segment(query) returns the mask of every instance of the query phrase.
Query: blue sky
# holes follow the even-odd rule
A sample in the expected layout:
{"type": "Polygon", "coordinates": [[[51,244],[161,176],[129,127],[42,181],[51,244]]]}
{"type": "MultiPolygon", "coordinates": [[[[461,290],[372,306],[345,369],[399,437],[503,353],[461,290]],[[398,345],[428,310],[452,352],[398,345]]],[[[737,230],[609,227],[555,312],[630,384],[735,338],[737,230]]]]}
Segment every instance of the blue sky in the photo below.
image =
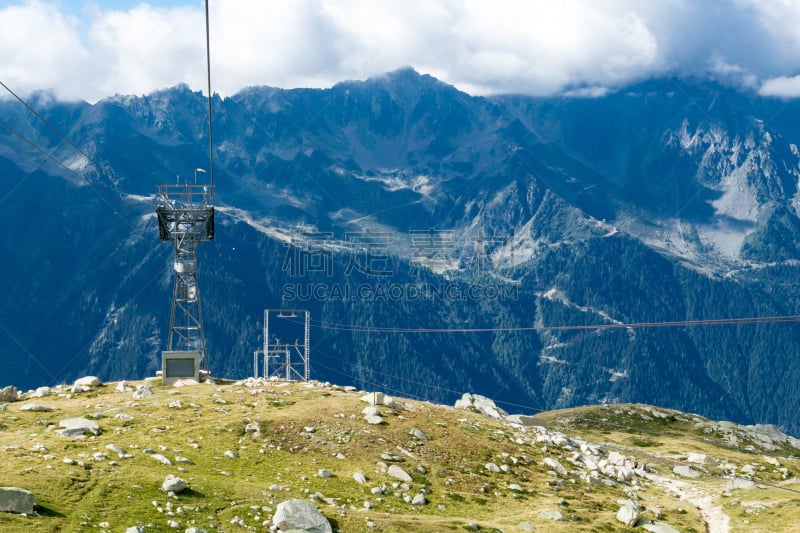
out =
{"type": "MultiPolygon", "coordinates": [[[[522,93],[536,95],[570,94],[588,96],[599,95],[647,78],[669,75],[707,76],[769,95],[787,98],[800,97],[800,2],[795,0],[210,0],[213,90],[228,96],[248,86],[327,87],[341,80],[362,79],[410,65],[472,94],[522,93]]],[[[184,82],[196,91],[205,89],[205,40],[204,1],[155,0],[151,2],[82,0],[0,0],[0,80],[19,91],[53,90],[60,98],[94,100],[115,94],[143,94],[184,82]]]]}
{"type": "MultiPolygon", "coordinates": [[[[93,1],[77,0],[59,0],[54,4],[62,6],[65,10],[74,14],[80,14],[85,7],[100,6],[107,9],[126,11],[139,4],[144,3],[138,0],[97,0],[93,1]]],[[[204,6],[204,0],[189,1],[183,0],[156,0],[158,1],[146,2],[152,5],[156,5],[162,7],[170,7],[187,5],[194,6],[204,6]]],[[[7,1],[3,3],[7,5],[16,3],[7,1]]]]}

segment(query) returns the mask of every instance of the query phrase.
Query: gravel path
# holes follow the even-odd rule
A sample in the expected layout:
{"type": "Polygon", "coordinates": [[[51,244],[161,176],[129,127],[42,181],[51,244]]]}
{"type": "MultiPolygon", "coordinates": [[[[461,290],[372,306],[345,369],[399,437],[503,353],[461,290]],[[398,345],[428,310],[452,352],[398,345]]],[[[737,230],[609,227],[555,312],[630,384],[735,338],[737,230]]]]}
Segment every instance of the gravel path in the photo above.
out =
{"type": "Polygon", "coordinates": [[[688,482],[656,475],[649,473],[646,477],[653,482],[667,491],[676,495],[683,501],[687,502],[698,508],[705,523],[707,533],[729,533],[730,529],[729,524],[729,517],[724,511],[721,505],[714,503],[713,496],[695,486],[688,482]]]}

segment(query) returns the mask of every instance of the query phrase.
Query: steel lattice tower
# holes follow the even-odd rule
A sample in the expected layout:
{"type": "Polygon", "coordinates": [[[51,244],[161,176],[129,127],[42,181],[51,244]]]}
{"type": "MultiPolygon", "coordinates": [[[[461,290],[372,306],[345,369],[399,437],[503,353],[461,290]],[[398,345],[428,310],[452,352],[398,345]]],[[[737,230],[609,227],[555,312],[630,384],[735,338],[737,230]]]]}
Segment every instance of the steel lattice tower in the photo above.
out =
{"type": "Polygon", "coordinates": [[[213,185],[177,184],[175,185],[158,185],[158,194],[156,200],[156,211],[158,219],[159,234],[162,241],[168,241],[172,243],[175,255],[174,266],[174,284],[167,351],[180,350],[200,352],[201,364],[204,369],[208,370],[198,281],[197,260],[197,251],[200,242],[214,240],[214,224],[213,185]]]}
{"type": "Polygon", "coordinates": [[[276,377],[282,378],[288,381],[293,380],[308,381],[310,376],[310,312],[306,309],[296,309],[283,308],[279,309],[264,309],[263,349],[254,352],[254,377],[258,378],[259,364],[258,365],[259,355],[263,355],[263,373],[265,378],[276,377]],[[293,344],[284,342],[270,334],[270,314],[279,319],[290,319],[294,325],[296,334],[301,322],[297,320],[291,320],[303,315],[302,330],[303,340],[296,338],[293,344]]]}

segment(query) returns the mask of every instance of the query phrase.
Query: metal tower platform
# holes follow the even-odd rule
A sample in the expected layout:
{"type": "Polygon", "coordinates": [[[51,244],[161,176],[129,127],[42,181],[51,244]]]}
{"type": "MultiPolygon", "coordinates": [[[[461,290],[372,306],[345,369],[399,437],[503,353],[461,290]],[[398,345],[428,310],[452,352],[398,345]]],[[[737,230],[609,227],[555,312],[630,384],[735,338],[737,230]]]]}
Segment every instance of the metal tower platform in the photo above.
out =
{"type": "Polygon", "coordinates": [[[177,184],[174,185],[159,185],[155,208],[158,219],[159,234],[162,241],[171,241],[175,253],[174,268],[175,275],[167,350],[195,351],[200,353],[200,363],[204,369],[208,370],[198,282],[197,257],[198,244],[202,241],[210,241],[214,239],[213,185],[177,184]]]}

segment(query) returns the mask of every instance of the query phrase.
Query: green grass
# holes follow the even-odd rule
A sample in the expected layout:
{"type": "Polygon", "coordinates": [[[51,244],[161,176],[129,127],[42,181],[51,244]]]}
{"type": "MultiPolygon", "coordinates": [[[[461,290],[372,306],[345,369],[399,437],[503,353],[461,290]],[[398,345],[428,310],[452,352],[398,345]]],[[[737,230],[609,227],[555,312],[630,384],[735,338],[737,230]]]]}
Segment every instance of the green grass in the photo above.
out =
{"type": "MultiPolygon", "coordinates": [[[[627,485],[591,486],[571,474],[556,484],[541,460],[552,456],[571,469],[566,450],[544,450],[531,433],[523,433],[476,413],[402,399],[405,410],[391,412],[383,407],[386,424],[371,427],[362,420],[360,395],[335,388],[278,382],[263,386],[257,394],[242,386],[154,387],[154,395],[138,401],[108,385],[72,398],[46,397],[35,401],[55,408],[49,413],[19,412],[19,403],[10,404],[0,414],[0,460],[4,461],[2,484],[30,489],[37,497],[37,515],[28,517],[0,513],[0,532],[101,531],[100,523],[109,523],[108,531],[122,531],[129,526],[153,524],[151,531],[168,531],[167,519],[176,519],[184,529],[191,526],[218,531],[245,531],[230,522],[237,518],[259,531],[281,501],[319,494],[334,501],[316,500],[316,506],[342,532],[463,530],[470,523],[480,524],[480,531],[519,532],[518,523],[528,521],[543,531],[626,531],[614,517],[627,485]],[[403,458],[402,467],[413,476],[411,496],[424,487],[430,491],[427,506],[413,507],[394,494],[375,496],[370,488],[395,483],[378,464],[383,451],[403,458]],[[102,435],[85,439],[58,438],[52,427],[62,419],[99,412],[102,435]],[[190,489],[171,500],[159,489],[167,473],[186,478],[190,489]],[[162,465],[144,452],[147,448],[173,459],[177,454],[189,458],[193,464],[162,465]],[[558,508],[571,519],[566,522],[542,521],[539,511],[558,508]],[[123,447],[134,456],[123,460],[105,448],[112,443],[123,447]],[[483,466],[488,462],[509,466],[511,473],[489,473],[483,466]],[[408,433],[416,426],[432,438],[422,443],[408,433]],[[368,483],[358,484],[351,475],[363,471],[368,483]],[[523,493],[508,490],[508,483],[521,484],[523,493]],[[330,479],[317,476],[322,468],[333,471],[330,479]],[[119,412],[133,415],[133,421],[114,418],[119,412]],[[35,442],[46,446],[47,452],[31,451],[35,442]],[[98,451],[109,455],[105,461],[91,459],[98,451]],[[245,430],[250,422],[260,429],[256,434],[245,430]],[[166,502],[173,504],[174,517],[167,516],[166,502]],[[226,451],[236,452],[234,460],[225,456],[226,451]],[[179,399],[181,408],[168,407],[179,399]],[[77,464],[63,463],[67,456],[77,464]],[[366,501],[376,506],[365,510],[366,501]]],[[[549,425],[598,443],[612,443],[655,454],[661,449],[690,450],[697,432],[690,418],[646,419],[632,406],[614,408],[591,408],[543,414],[549,425]],[[641,430],[661,432],[658,439],[641,430]],[[636,421],[635,432],[623,427],[636,421]]],[[[666,521],[682,530],[704,530],[697,510],[652,487],[640,490],[641,496],[661,508],[666,521]]],[[[759,515],[780,524],[784,514],[798,512],[795,499],[759,515]]],[[[741,464],[743,453],[716,447],[706,444],[715,456],[728,453],[741,464]]],[[[770,470],[759,474],[775,481],[778,475],[770,470]]],[[[799,471],[796,464],[785,462],[791,473],[799,471]]],[[[660,467],[655,457],[649,464],[660,467]]]]}
{"type": "Polygon", "coordinates": [[[661,443],[652,440],[640,439],[635,438],[630,440],[631,445],[642,448],[655,447],[661,446],[661,443]]]}

